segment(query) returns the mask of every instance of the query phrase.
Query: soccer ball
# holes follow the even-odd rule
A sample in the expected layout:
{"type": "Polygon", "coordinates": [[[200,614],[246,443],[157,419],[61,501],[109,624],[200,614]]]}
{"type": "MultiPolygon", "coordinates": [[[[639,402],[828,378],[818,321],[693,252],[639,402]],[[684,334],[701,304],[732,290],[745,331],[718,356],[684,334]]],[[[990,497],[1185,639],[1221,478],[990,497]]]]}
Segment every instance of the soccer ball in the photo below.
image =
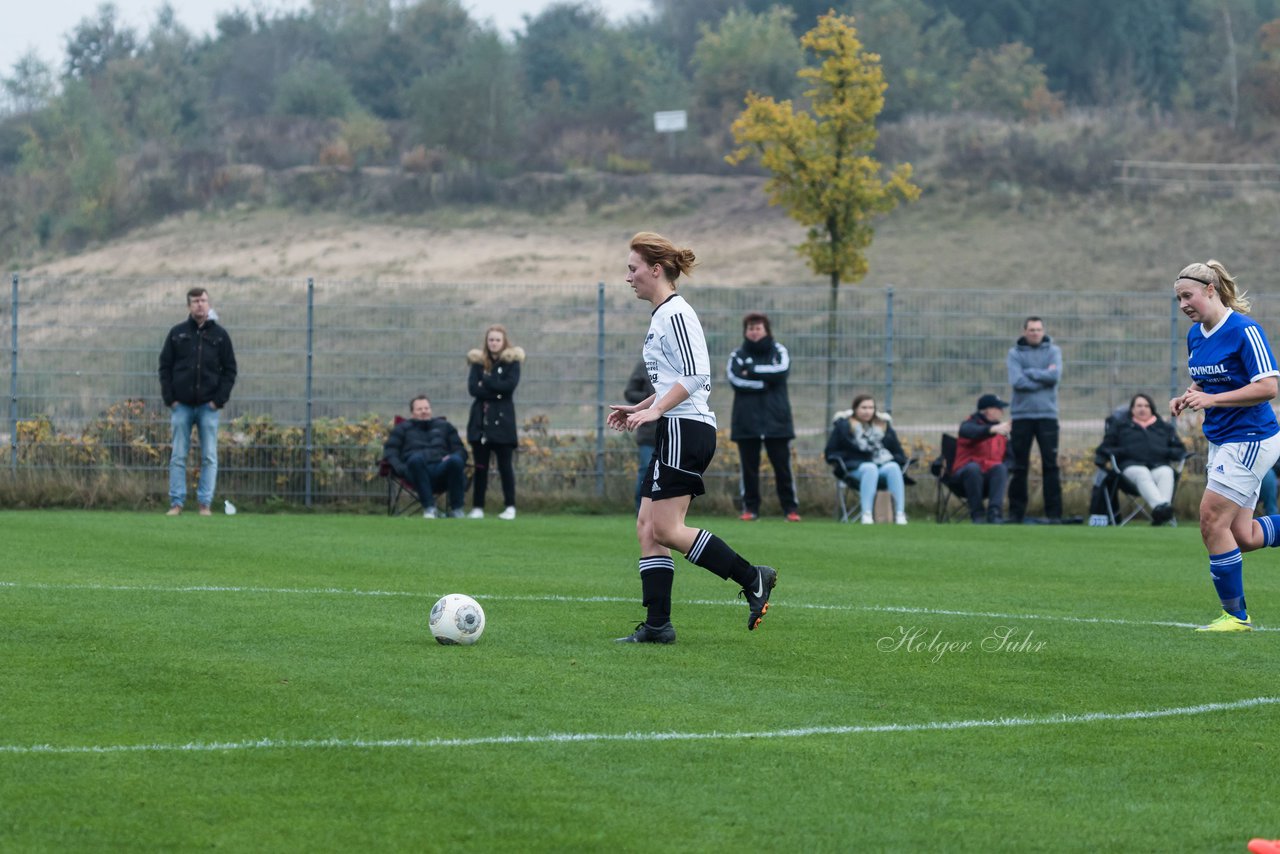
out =
{"type": "Polygon", "coordinates": [[[432,634],[438,643],[445,645],[461,644],[466,645],[475,643],[483,633],[485,626],[485,618],[484,611],[476,600],[464,594],[447,594],[436,602],[430,611],[429,626],[432,634]]]}

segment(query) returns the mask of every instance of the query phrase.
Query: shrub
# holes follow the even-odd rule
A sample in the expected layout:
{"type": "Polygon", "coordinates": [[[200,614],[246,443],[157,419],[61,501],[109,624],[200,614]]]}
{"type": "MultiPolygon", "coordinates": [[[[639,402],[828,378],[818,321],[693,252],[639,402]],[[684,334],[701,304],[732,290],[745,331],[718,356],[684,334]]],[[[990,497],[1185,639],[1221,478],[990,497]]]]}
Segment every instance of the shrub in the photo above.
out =
{"type": "Polygon", "coordinates": [[[318,157],[319,165],[349,169],[354,166],[355,160],[350,149],[345,141],[339,138],[332,141],[321,148],[318,157]]]}
{"type": "Polygon", "coordinates": [[[447,161],[447,154],[444,150],[437,148],[428,149],[425,145],[418,145],[401,155],[400,166],[406,172],[414,174],[431,173],[442,172],[447,161]]]}
{"type": "Polygon", "coordinates": [[[640,158],[629,158],[619,154],[611,153],[606,156],[604,167],[605,171],[621,174],[645,174],[651,171],[652,165],[651,160],[640,158]]]}
{"type": "Polygon", "coordinates": [[[384,122],[364,111],[358,111],[353,115],[342,122],[339,139],[346,147],[354,165],[359,167],[368,166],[371,162],[381,160],[391,147],[391,139],[384,122]]]}
{"type": "Polygon", "coordinates": [[[111,405],[85,428],[83,436],[101,449],[101,461],[123,467],[160,464],[167,459],[171,436],[171,428],[167,413],[147,404],[144,400],[134,398],[111,405]]]}
{"type": "MultiPolygon", "coordinates": [[[[46,415],[18,422],[18,468],[0,467],[0,505],[7,507],[161,507],[167,502],[167,462],[170,451],[169,424],[165,412],[134,398],[110,406],[79,433],[59,433],[46,415]]],[[[636,470],[635,444],[631,435],[608,432],[600,448],[594,432],[555,431],[546,415],[537,414],[523,422],[517,457],[517,479],[522,510],[597,514],[627,512],[632,508],[636,470]]],[[[307,452],[304,427],[279,423],[269,416],[244,415],[222,425],[219,443],[219,494],[260,510],[301,509],[305,493],[307,452]]],[[[356,419],[326,418],[313,422],[310,456],[313,499],[325,508],[381,512],[385,498],[377,467],[391,423],[388,419],[372,414],[356,419]]],[[[695,504],[698,514],[733,515],[738,508],[738,455],[726,429],[717,433],[719,451],[704,478],[707,491],[695,504]]],[[[802,513],[815,519],[834,514],[835,481],[820,454],[794,455],[792,465],[802,513]]],[[[1061,453],[1064,505],[1069,515],[1086,514],[1094,469],[1091,448],[1061,453]]],[[[907,489],[908,513],[920,520],[931,518],[936,492],[928,467],[938,449],[918,439],[904,449],[919,460],[912,472],[917,484],[907,489]]],[[[1180,516],[1192,518],[1204,477],[1189,465],[1177,501],[1180,516]]],[[[768,509],[774,489],[771,466],[762,460],[761,489],[768,509]]],[[[188,468],[189,490],[194,490],[199,476],[199,455],[194,450],[188,468]]],[[[1190,430],[1192,452],[1204,453],[1202,434],[1190,430]]],[[[1031,474],[1033,499],[1038,493],[1038,459],[1035,455],[1031,474]]]]}
{"type": "Polygon", "coordinates": [[[972,60],[959,85],[959,94],[963,104],[969,108],[1011,118],[1018,118],[1030,114],[1029,109],[1036,109],[1035,118],[1061,111],[1061,102],[1047,90],[1047,78],[1042,65],[1034,62],[1032,49],[1016,41],[994,50],[981,50],[972,60]]]}
{"type": "Polygon", "coordinates": [[[325,119],[345,117],[356,108],[356,101],[345,79],[333,66],[326,62],[303,61],[295,65],[277,79],[274,110],[278,115],[296,116],[325,119]]]}

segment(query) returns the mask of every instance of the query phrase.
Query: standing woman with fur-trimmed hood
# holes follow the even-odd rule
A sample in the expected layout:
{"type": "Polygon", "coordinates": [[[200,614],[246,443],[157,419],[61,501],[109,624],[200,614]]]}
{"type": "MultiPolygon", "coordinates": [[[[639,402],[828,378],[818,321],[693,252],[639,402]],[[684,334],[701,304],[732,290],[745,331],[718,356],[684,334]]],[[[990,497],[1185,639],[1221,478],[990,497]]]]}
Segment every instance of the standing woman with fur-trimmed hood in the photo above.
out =
{"type": "Polygon", "coordinates": [[[484,349],[472,349],[467,356],[469,367],[468,390],[473,399],[466,435],[472,450],[474,462],[473,507],[468,518],[483,518],[491,451],[496,460],[503,488],[504,509],[499,515],[499,519],[510,520],[516,517],[514,459],[517,443],[516,417],[513,396],[520,379],[524,350],[511,344],[504,326],[495,323],[486,329],[484,349]]]}

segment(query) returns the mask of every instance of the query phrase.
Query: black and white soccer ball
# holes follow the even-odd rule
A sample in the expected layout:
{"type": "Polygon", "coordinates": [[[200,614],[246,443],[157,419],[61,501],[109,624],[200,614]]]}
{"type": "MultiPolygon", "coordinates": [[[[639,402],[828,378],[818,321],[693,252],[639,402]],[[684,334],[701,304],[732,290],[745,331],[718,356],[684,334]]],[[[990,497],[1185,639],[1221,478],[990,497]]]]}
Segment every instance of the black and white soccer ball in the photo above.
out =
{"type": "Polygon", "coordinates": [[[429,626],[432,634],[438,643],[446,645],[467,645],[475,643],[482,636],[485,626],[485,614],[478,602],[467,595],[454,593],[446,595],[437,601],[430,611],[429,626]]]}

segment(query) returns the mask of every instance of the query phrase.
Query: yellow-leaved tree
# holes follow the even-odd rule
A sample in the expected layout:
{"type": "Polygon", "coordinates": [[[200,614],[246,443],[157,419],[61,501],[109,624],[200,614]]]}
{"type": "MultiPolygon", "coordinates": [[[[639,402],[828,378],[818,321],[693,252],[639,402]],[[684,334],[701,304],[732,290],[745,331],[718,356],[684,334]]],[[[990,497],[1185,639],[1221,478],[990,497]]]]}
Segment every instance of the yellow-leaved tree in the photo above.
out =
{"type": "Polygon", "coordinates": [[[878,134],[874,121],[883,108],[885,85],[877,54],[865,52],[851,18],[829,12],[802,38],[802,45],[818,59],[818,66],[802,68],[797,75],[810,86],[803,94],[809,110],[796,110],[790,102],[748,94],[745,108],[731,127],[738,147],[726,159],[735,165],[755,156],[772,175],[765,187],[771,204],[784,206],[793,218],[809,228],[807,239],[797,247],[815,273],[830,277],[827,335],[827,418],[834,413],[834,370],[839,286],[842,280],[858,281],[868,270],[865,252],[873,237],[872,218],[919,196],[919,188],[911,183],[911,164],[902,164],[886,176],[873,153],[878,134]]]}

